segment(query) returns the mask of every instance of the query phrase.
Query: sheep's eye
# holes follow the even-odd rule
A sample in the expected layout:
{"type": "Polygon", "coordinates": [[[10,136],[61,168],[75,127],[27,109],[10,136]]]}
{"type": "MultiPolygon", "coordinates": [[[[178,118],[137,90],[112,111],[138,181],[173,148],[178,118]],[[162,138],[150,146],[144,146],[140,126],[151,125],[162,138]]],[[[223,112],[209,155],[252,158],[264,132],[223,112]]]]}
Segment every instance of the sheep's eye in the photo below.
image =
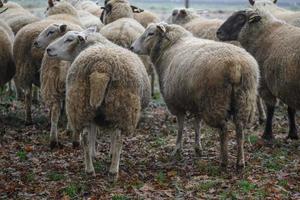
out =
{"type": "Polygon", "coordinates": [[[65,43],[68,43],[73,41],[73,39],[69,38],[65,40],[65,43]]]}
{"type": "Polygon", "coordinates": [[[153,32],[149,32],[147,36],[153,36],[155,34],[153,32]]]}
{"type": "Polygon", "coordinates": [[[53,31],[49,31],[47,34],[47,36],[49,36],[53,34],[55,32],[53,31]]]}
{"type": "Polygon", "coordinates": [[[177,15],[177,11],[174,11],[172,14],[172,16],[176,16],[177,15]]]}

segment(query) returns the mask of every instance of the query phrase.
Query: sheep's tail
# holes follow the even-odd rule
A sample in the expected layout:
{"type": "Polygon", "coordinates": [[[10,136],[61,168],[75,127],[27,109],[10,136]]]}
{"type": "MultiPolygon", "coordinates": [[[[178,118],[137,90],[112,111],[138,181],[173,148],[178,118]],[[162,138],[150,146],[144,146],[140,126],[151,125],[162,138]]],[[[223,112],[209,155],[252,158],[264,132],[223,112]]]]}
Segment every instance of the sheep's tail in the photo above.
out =
{"type": "Polygon", "coordinates": [[[255,116],[256,106],[257,91],[258,85],[259,74],[257,66],[253,65],[245,64],[247,65],[240,65],[235,67],[236,71],[233,73],[231,78],[232,82],[232,86],[231,99],[230,108],[233,119],[236,123],[241,123],[245,125],[251,122],[255,116]]]}

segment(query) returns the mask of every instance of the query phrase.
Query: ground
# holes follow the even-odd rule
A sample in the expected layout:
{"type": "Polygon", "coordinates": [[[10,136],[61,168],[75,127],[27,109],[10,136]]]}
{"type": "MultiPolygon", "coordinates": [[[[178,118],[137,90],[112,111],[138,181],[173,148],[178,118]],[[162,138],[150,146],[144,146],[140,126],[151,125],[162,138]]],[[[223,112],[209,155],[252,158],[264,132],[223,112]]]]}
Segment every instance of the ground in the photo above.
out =
{"type": "Polygon", "coordinates": [[[183,156],[172,157],[171,153],[174,147],[176,136],[176,119],[168,114],[167,110],[158,92],[156,98],[145,112],[140,126],[134,134],[125,138],[120,166],[120,177],[118,183],[112,184],[108,181],[108,169],[110,164],[109,151],[109,130],[104,130],[97,137],[97,156],[94,162],[96,177],[87,176],[84,172],[83,149],[72,149],[70,136],[64,132],[65,123],[61,123],[59,137],[64,146],[60,149],[50,150],[49,145],[49,112],[41,105],[34,105],[33,114],[34,125],[24,126],[24,113],[23,104],[2,96],[0,107],[0,199],[110,199],[117,200],[140,199],[300,199],[300,141],[285,140],[288,129],[287,121],[283,106],[278,110],[274,121],[274,132],[277,139],[271,144],[266,144],[260,138],[264,126],[254,125],[247,131],[245,149],[247,165],[243,173],[237,173],[234,166],[236,158],[234,130],[231,131],[229,143],[230,160],[227,172],[219,170],[219,143],[217,130],[202,125],[202,143],[204,150],[201,157],[196,156],[193,147],[193,139],[194,135],[191,122],[188,118],[185,128],[183,156]]]}

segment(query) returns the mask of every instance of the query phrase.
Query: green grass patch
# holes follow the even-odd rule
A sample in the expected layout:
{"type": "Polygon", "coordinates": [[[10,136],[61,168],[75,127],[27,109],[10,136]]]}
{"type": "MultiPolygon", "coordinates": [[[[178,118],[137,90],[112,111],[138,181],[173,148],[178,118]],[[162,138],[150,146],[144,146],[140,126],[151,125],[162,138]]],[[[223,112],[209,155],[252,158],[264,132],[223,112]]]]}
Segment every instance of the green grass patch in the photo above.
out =
{"type": "Polygon", "coordinates": [[[49,172],[47,175],[47,178],[51,181],[59,181],[64,179],[65,178],[63,174],[57,172],[51,171],[53,172],[49,172]]]}
{"type": "Polygon", "coordinates": [[[155,178],[158,183],[160,184],[164,184],[166,181],[166,174],[164,172],[160,171],[156,176],[156,178],[155,178]]]}
{"type": "Polygon", "coordinates": [[[257,185],[249,182],[250,181],[245,180],[241,180],[239,183],[239,187],[240,189],[243,193],[247,193],[256,189],[257,187],[257,185]]]}
{"type": "Polygon", "coordinates": [[[105,168],[104,164],[99,161],[96,161],[94,164],[94,168],[96,173],[100,173],[100,172],[105,170],[105,168]]]}
{"type": "Polygon", "coordinates": [[[248,137],[248,141],[252,144],[258,143],[257,142],[259,139],[260,138],[256,135],[249,135],[248,137]]]}
{"type": "Polygon", "coordinates": [[[126,196],[122,195],[114,195],[112,198],[112,200],[130,200],[130,198],[126,196]]]}
{"type": "Polygon", "coordinates": [[[25,161],[27,159],[27,155],[25,151],[23,150],[19,151],[18,150],[17,154],[16,154],[21,161],[25,161]]]}
{"type": "Polygon", "coordinates": [[[213,188],[217,187],[220,183],[219,181],[207,180],[203,182],[202,182],[197,185],[195,189],[200,192],[206,192],[210,190],[212,188],[213,188]]]}
{"type": "Polygon", "coordinates": [[[78,194],[79,193],[78,188],[75,184],[71,184],[65,188],[64,189],[64,193],[70,197],[71,198],[75,198],[78,194]]]}
{"type": "Polygon", "coordinates": [[[35,178],[35,174],[32,172],[28,173],[25,175],[25,180],[28,182],[33,182],[35,178]]]}
{"type": "Polygon", "coordinates": [[[155,141],[154,139],[153,147],[160,147],[166,145],[166,141],[165,138],[160,137],[156,137],[155,141]]]}

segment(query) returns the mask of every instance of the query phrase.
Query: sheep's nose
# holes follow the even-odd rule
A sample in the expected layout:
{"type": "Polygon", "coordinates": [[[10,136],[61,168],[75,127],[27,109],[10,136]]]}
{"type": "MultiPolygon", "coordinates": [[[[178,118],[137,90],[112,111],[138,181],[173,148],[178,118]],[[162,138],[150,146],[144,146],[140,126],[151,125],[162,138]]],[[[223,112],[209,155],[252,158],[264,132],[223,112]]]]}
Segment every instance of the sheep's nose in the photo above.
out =
{"type": "Polygon", "coordinates": [[[51,55],[49,54],[53,51],[52,50],[51,48],[47,48],[46,50],[48,55],[51,55]]]}
{"type": "Polygon", "coordinates": [[[215,33],[219,36],[222,35],[222,31],[221,30],[217,30],[217,33],[215,33]]]}
{"type": "Polygon", "coordinates": [[[133,45],[132,47],[131,45],[130,50],[133,51],[134,49],[133,45]]]}
{"type": "Polygon", "coordinates": [[[34,44],[35,47],[38,47],[39,45],[37,41],[35,41],[34,44]]]}

